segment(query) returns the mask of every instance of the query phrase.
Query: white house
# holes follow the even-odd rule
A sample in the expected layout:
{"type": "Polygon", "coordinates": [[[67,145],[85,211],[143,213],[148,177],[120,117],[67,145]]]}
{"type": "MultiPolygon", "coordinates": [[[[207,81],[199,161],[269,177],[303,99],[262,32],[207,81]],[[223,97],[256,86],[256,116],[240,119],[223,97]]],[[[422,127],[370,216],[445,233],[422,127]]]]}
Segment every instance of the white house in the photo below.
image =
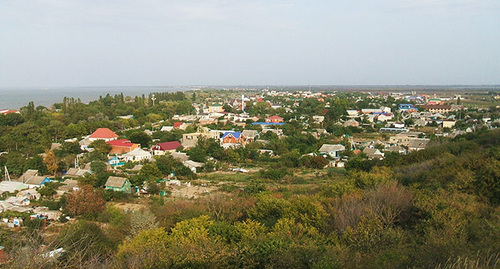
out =
{"type": "Polygon", "coordinates": [[[137,148],[127,153],[120,156],[118,157],[122,160],[126,162],[129,161],[136,162],[144,160],[148,160],[152,158],[152,156],[150,152],[143,150],[139,148],[137,148]]]}

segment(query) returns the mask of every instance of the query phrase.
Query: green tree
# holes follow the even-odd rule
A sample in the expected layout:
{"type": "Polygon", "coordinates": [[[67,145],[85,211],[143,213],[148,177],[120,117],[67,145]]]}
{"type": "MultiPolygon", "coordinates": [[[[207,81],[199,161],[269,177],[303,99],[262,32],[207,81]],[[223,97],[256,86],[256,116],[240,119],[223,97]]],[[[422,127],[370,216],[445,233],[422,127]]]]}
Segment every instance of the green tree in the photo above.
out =
{"type": "Polygon", "coordinates": [[[141,131],[137,132],[135,132],[130,135],[129,138],[132,143],[136,143],[140,144],[142,148],[146,148],[149,147],[152,140],[150,136],[145,133],[141,131]]]}
{"type": "Polygon", "coordinates": [[[162,172],[160,171],[155,163],[145,163],[139,172],[139,176],[140,176],[145,179],[148,179],[155,180],[159,178],[162,178],[163,176],[162,172]]]}

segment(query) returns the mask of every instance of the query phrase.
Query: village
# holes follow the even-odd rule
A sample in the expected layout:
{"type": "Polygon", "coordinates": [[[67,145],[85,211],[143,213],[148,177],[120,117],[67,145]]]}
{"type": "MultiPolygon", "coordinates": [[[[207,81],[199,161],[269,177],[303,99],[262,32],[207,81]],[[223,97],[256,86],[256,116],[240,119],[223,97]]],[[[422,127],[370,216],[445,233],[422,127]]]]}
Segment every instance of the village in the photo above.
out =
{"type": "MultiPolygon", "coordinates": [[[[439,145],[442,141],[484,130],[497,129],[500,125],[500,106],[479,106],[468,103],[470,97],[464,94],[400,92],[281,91],[263,89],[254,91],[228,90],[222,91],[188,92],[183,95],[192,97],[188,113],[163,116],[154,111],[144,116],[149,120],[137,121],[137,114],[119,115],[109,121],[122,123],[119,128],[110,125],[96,126],[88,133],[80,132],[81,136],[71,137],[69,130],[50,142],[50,146],[37,155],[42,162],[18,174],[19,168],[9,166],[10,148],[2,148],[4,178],[0,185],[0,203],[1,225],[11,229],[18,229],[35,219],[43,230],[52,223],[71,222],[81,214],[78,209],[70,210],[59,202],[82,190],[82,186],[88,185],[107,194],[107,201],[130,212],[142,210],[150,199],[177,200],[191,200],[206,196],[227,196],[227,188],[246,190],[257,177],[270,180],[298,174],[302,171],[312,174],[342,173],[364,161],[381,162],[387,157],[401,156],[439,145]]],[[[139,101],[160,111],[162,107],[172,105],[176,101],[160,101],[152,94],[139,101]]],[[[0,111],[4,118],[26,114],[26,109],[0,111]]],[[[66,103],[47,109],[44,113],[62,113],[66,103]]],[[[492,95],[492,105],[499,101],[498,95],[492,95]]]]}

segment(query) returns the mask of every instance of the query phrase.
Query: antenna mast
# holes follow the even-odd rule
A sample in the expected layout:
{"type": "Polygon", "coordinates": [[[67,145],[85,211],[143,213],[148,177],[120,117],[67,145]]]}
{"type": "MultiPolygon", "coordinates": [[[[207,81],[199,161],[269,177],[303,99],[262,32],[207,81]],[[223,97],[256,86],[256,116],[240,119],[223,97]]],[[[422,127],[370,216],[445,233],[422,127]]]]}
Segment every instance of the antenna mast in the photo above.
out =
{"type": "Polygon", "coordinates": [[[6,166],[4,166],[5,170],[5,180],[11,181],[11,180],[8,170],[6,166]]]}

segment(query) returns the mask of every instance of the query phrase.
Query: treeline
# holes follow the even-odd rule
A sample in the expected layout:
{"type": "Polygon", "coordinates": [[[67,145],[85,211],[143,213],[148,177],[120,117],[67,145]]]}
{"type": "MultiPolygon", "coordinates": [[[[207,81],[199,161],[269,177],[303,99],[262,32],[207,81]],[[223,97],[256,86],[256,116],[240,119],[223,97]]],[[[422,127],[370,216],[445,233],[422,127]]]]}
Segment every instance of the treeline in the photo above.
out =
{"type": "Polygon", "coordinates": [[[0,116],[0,151],[19,152],[28,157],[44,152],[52,142],[60,142],[65,139],[76,138],[90,134],[98,128],[105,127],[118,131],[169,119],[176,114],[187,114],[193,111],[193,107],[181,91],[176,93],[158,93],[154,96],[158,99],[153,106],[150,96],[140,96],[132,97],[121,94],[102,96],[97,100],[84,105],[79,99],[65,97],[61,103],[56,103],[50,108],[36,105],[32,102],[20,109],[21,114],[13,113],[0,116]],[[131,118],[120,119],[117,117],[131,115],[131,118]]]}

